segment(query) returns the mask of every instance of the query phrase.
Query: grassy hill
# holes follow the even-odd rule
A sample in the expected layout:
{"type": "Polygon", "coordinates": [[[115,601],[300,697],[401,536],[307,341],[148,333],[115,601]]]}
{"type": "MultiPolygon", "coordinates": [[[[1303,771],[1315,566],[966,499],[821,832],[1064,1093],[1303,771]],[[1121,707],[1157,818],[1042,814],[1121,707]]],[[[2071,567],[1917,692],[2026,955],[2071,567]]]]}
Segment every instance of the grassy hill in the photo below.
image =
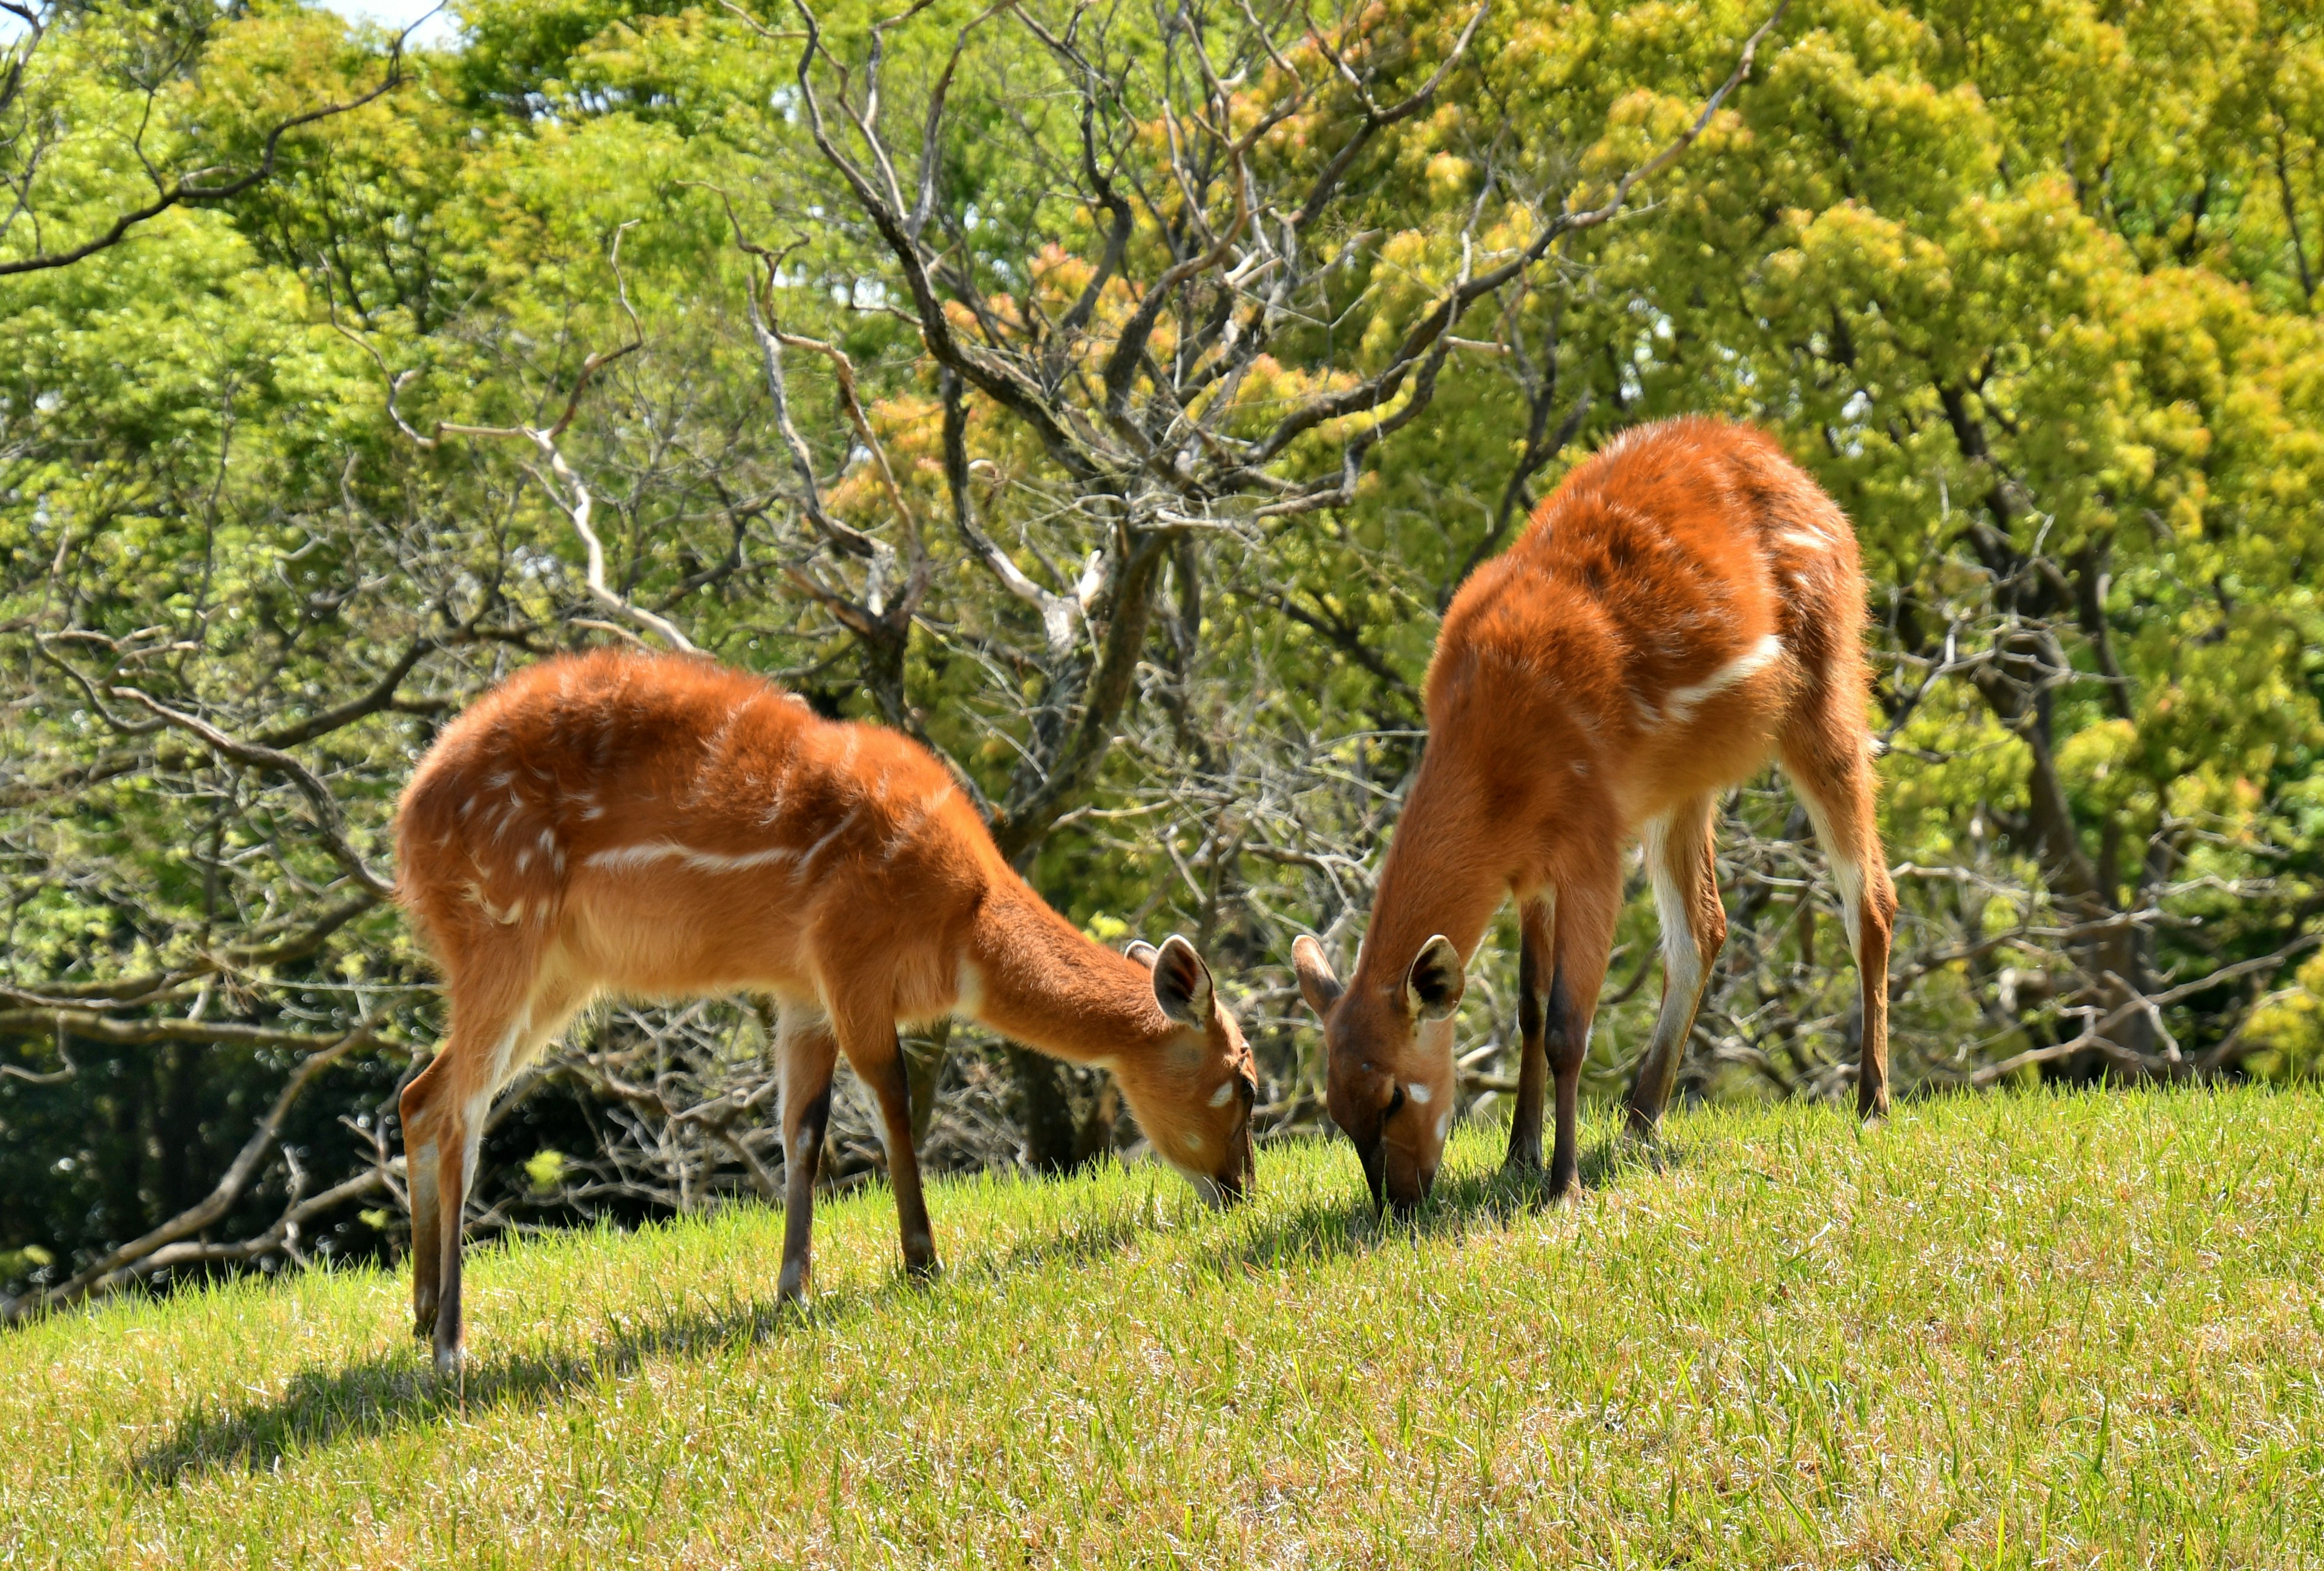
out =
{"type": "Polygon", "coordinates": [[[805,1316],[771,1308],[780,1218],[757,1207],[634,1234],[584,1234],[483,1252],[470,1273],[473,1365],[464,1392],[437,1390],[406,1330],[405,1280],[371,1271],[253,1283],[52,1320],[0,1338],[0,1565],[2324,1565],[2324,1095],[2241,1092],[1962,1100],[1915,1104],[1868,1138],[1835,1113],[1796,1108],[1680,1115],[1651,1163],[1591,1129],[1585,1198],[1552,1210],[1491,1179],[1499,1136],[1467,1132],[1422,1226],[1374,1228],[1344,1144],[1267,1150],[1256,1203],[1227,1217],[1204,1213],[1174,1178],[1145,1167],[1061,1184],[952,1183],[931,1196],[949,1274],[927,1290],[901,1281],[886,1197],[865,1193],[822,1209],[819,1304],[805,1316]]]}

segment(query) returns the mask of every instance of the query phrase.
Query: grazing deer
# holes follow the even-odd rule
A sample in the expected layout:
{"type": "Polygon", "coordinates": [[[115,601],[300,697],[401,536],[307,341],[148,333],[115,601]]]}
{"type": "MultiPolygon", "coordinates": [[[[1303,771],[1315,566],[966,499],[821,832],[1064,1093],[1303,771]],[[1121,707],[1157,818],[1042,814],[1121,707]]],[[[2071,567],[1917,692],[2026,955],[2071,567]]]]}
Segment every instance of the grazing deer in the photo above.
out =
{"type": "Polygon", "coordinates": [[[462,1212],[491,1098],[585,1003],[603,993],[666,1000],[750,989],[773,994],[786,1167],[786,1224],[779,1294],[801,1298],[809,1287],[811,1203],[836,1055],[842,1051],[877,1099],[908,1271],[924,1276],[937,1263],[917,1166],[897,1024],[963,1013],[1047,1053],[1111,1068],[1153,1148],[1216,1204],[1240,1196],[1250,1172],[1251,1058],[1202,959],[1181,937],[1121,955],[1090,941],[1039,899],[1003,858],[944,766],[908,738],[872,725],[825,722],[770,683],[699,658],[601,652],[535,664],[487,694],[447,728],[419,768],[399,809],[400,897],[441,966],[450,1006],[449,1036],[401,1100],[412,1220],[416,1326],[447,1371],[460,1361],[462,1212]]]}
{"type": "Polygon", "coordinates": [[[1657,1124],[1727,926],[1712,855],[1716,797],[1779,756],[1831,860],[1862,987],[1858,1112],[1869,1120],[1886,1111],[1886,966],[1895,902],[1874,818],[1874,748],[1866,724],[1865,589],[1852,530],[1837,504],[1758,430],[1693,417],[1630,430],[1571,473],[1510,550],[1475,573],[1449,606],[1426,679],[1427,745],[1380,873],[1369,933],[1344,987],[1313,937],[1297,939],[1293,956],[1304,996],[1325,1024],[1329,1112],[1357,1145],[1375,1205],[1416,1206],[1433,1184],[1454,1104],[1452,1018],[1463,993],[1463,968],[1507,893],[1520,905],[1520,1070],[1508,1167],[1539,1169],[1545,1079],[1555,1072],[1556,1132],[1549,1187],[1562,1197],[1577,1172],[1577,1086],[1621,899],[1624,846],[1641,836],[1664,934],[1663,1004],[1628,1104],[1631,1131],[1647,1135],[1657,1124]]]}

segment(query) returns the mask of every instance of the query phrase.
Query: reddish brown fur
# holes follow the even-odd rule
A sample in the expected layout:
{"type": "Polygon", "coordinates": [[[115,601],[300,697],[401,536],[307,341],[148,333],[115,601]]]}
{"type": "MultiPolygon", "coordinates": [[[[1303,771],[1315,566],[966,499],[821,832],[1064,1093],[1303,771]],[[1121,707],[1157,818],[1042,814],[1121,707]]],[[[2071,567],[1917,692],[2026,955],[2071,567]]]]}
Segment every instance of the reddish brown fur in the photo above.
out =
{"type": "Polygon", "coordinates": [[[1344,993],[1312,938],[1295,947],[1304,991],[1326,1022],[1331,1113],[1362,1151],[1377,1197],[1415,1204],[1433,1181],[1454,1088],[1451,1020],[1465,966],[1505,895],[1520,902],[1523,1058],[1509,1164],[1539,1167],[1542,1105],[1554,1040],[1558,1123],[1551,1187],[1562,1194],[1574,1177],[1578,1077],[1620,901],[1622,846],[1643,833],[1665,923],[1665,1002],[1630,1103],[1633,1130],[1650,1132],[1660,1116],[1725,926],[1710,847],[1715,797],[1780,756],[1834,864],[1863,981],[1859,1107],[1868,1118],[1886,1111],[1886,967],[1895,903],[1874,819],[1873,749],[1866,725],[1865,591],[1855,538],[1839,507],[1763,431],[1690,417],[1630,431],[1571,473],[1514,547],[1467,582],[1447,612],[1427,679],[1428,745],[1382,870],[1370,932],[1344,993]]]}
{"type": "Polygon", "coordinates": [[[447,1365],[459,1357],[459,1217],[485,1109],[494,1093],[594,996],[679,998],[749,989],[776,997],[788,1206],[781,1293],[807,1290],[811,1192],[836,1052],[844,1052],[880,1101],[908,1268],[925,1273],[936,1263],[913,1150],[896,1024],[963,1012],[1054,1055],[1111,1066],[1156,1150],[1216,1199],[1240,1192],[1250,1169],[1250,1060],[1236,1023],[1216,1001],[1208,971],[1181,938],[1132,958],[1091,942],[1042,902],[1006,863],[943,765],[908,738],[872,725],[825,722],[764,680],[696,658],[604,652],[550,660],[511,677],[449,726],[416,772],[399,813],[400,897],[443,967],[452,1021],[443,1049],[401,1098],[413,1212],[416,1318],[447,1365]]]}

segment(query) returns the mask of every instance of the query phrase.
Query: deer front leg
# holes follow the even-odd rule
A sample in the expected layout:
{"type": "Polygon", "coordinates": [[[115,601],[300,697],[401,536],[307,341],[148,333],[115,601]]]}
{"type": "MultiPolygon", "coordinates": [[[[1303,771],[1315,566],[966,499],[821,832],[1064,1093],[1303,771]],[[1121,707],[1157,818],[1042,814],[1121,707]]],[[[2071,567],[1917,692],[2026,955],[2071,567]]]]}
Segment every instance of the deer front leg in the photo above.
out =
{"type": "Polygon", "coordinates": [[[417,1080],[403,1093],[401,1119],[405,1148],[405,1170],[411,1220],[410,1258],[413,1271],[412,1300],[415,1335],[424,1341],[432,1335],[439,1300],[441,1270],[437,1172],[439,1148],[425,1120],[424,1107],[413,1101],[417,1080]]]}
{"type": "Polygon", "coordinates": [[[810,1289],[813,1190],[828,1121],[836,1043],[822,1014],[785,1005],[779,1028],[779,1079],[784,1135],[786,1177],[784,1246],[777,1297],[783,1302],[803,1301],[810,1289]]]}
{"type": "Polygon", "coordinates": [[[1611,858],[1591,876],[1570,880],[1560,891],[1554,946],[1555,963],[1545,1009],[1546,1056],[1554,1077],[1555,1097],[1555,1141],[1549,1178],[1550,1197],[1562,1199],[1572,1190],[1578,1174],[1578,1092],[1596,1003],[1609,963],[1621,891],[1619,861],[1611,858]]]}
{"type": "Polygon", "coordinates": [[[1542,1125],[1548,1076],[1545,1033],[1546,1003],[1555,966],[1554,949],[1554,895],[1545,894],[1526,902],[1521,909],[1518,1014],[1521,1041],[1519,1075],[1505,1169],[1517,1174],[1537,1174],[1542,1169],[1542,1125]]]}

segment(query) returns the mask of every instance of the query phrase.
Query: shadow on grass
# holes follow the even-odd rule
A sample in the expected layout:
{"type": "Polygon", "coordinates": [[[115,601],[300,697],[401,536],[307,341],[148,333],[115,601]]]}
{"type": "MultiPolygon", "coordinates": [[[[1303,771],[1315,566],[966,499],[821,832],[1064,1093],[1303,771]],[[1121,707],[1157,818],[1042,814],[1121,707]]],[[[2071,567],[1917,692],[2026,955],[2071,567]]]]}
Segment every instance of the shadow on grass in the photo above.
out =
{"type": "MultiPolygon", "coordinates": [[[[166,1438],[132,1456],[127,1472],[134,1483],[166,1488],[196,1474],[238,1468],[259,1472],[300,1451],[495,1408],[540,1406],[662,1356],[702,1356],[780,1341],[798,1332],[852,1323],[924,1289],[899,1271],[879,1286],[824,1295],[808,1307],[779,1304],[772,1297],[677,1308],[621,1326],[588,1347],[473,1360],[462,1377],[440,1381],[428,1365],[424,1344],[409,1342],[350,1363],[299,1372],[280,1395],[223,1410],[199,1409],[180,1419],[166,1438]]],[[[1494,1170],[1445,1174],[1419,1215],[1408,1224],[1375,1218],[1358,1182],[1342,1195],[1314,1198],[1251,1229],[1235,1229],[1203,1258],[1222,1272],[1270,1269],[1371,1252],[1387,1243],[1507,1224],[1550,1206],[1545,1178],[1494,1170]]],[[[1048,1235],[970,1256],[947,1273],[953,1280],[998,1283],[1053,1263],[1093,1261],[1121,1252],[1163,1224],[1157,1213],[1143,1207],[1126,1214],[1075,1217],[1048,1235]]],[[[1668,1149],[1604,1141],[1584,1151],[1579,1173],[1584,1189],[1608,1188],[1628,1171],[1683,1160],[1668,1149]]]]}
{"type": "MultiPolygon", "coordinates": [[[[1360,1191],[1361,1179],[1350,1152],[1349,1170],[1356,1190],[1350,1196],[1314,1198],[1269,1216],[1263,1224],[1222,1241],[1204,1257],[1213,1268],[1272,1270],[1374,1252],[1388,1244],[1499,1228],[1554,1208],[1545,1172],[1514,1173],[1501,1167],[1442,1173],[1428,1200],[1408,1222],[1374,1214],[1360,1191]]],[[[1688,1153],[1665,1138],[1645,1147],[1623,1136],[1586,1143],[1578,1164],[1577,1188],[1587,1193],[1613,1187],[1628,1174],[1683,1166],[1688,1153]]]]}
{"type": "MultiPolygon", "coordinates": [[[[793,1334],[857,1321],[925,1289],[899,1271],[885,1282],[863,1289],[825,1294],[807,1306],[781,1304],[771,1295],[726,1303],[678,1308],[623,1325],[589,1346],[550,1352],[473,1359],[460,1377],[441,1381],[431,1372],[425,1344],[414,1340],[349,1363],[298,1372],[280,1395],[224,1410],[198,1410],[180,1419],[166,1439],[132,1456],[127,1474],[136,1483],[167,1487],[196,1474],[238,1468],[259,1471],[298,1451],[493,1408],[545,1405],[573,1391],[631,1372],[653,1357],[698,1356],[777,1342],[793,1334]]],[[[998,1281],[1056,1262],[1090,1261],[1120,1252],[1157,1225],[1150,1212],[1074,1219],[1050,1234],[969,1257],[945,1275],[955,1280],[998,1281]]]]}

